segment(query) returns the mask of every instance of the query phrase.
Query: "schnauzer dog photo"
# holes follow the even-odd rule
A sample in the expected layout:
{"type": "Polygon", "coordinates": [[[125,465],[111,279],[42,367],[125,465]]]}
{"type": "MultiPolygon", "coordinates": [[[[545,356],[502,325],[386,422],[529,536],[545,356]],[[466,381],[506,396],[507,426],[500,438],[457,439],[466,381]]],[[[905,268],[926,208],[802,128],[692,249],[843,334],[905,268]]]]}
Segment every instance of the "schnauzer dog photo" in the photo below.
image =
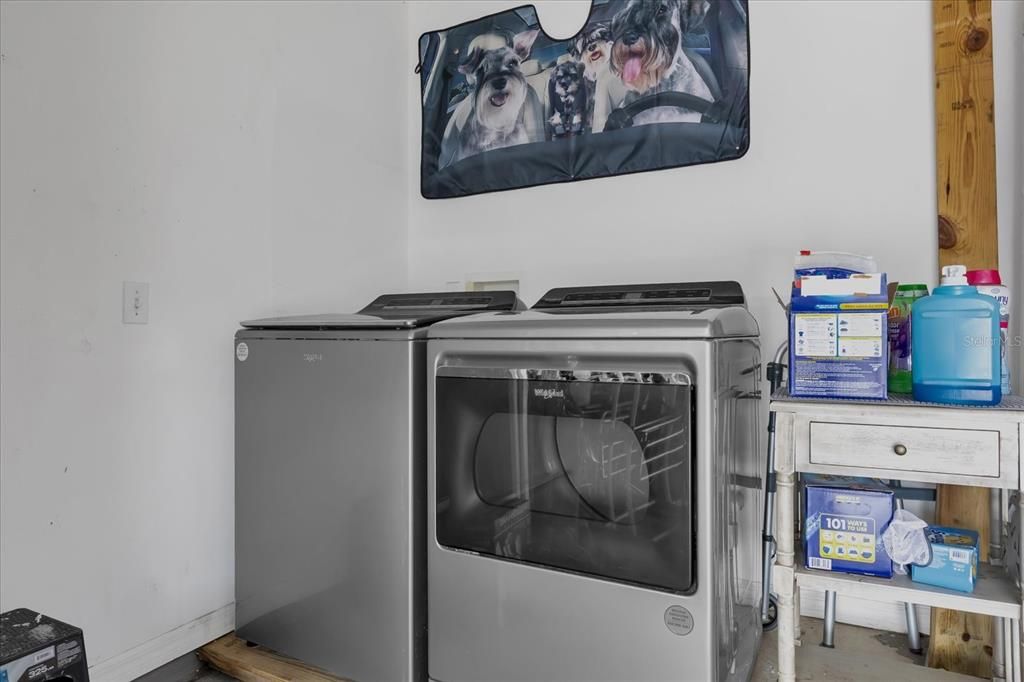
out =
{"type": "Polygon", "coordinates": [[[749,144],[749,43],[746,0],[594,0],[587,22],[574,38],[555,41],[542,30],[534,6],[523,6],[420,37],[420,75],[423,94],[422,193],[426,198],[442,198],[741,158],[749,144]]]}

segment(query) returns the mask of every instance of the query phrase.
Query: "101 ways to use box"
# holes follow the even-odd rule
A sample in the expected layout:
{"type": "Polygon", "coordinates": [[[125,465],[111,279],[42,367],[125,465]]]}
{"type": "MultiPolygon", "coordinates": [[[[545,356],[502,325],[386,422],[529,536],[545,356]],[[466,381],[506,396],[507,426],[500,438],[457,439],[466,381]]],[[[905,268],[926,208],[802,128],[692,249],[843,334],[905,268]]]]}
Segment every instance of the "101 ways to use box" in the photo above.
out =
{"type": "Polygon", "coordinates": [[[892,563],[881,541],[881,536],[893,519],[895,496],[891,489],[868,479],[815,475],[804,475],[805,514],[804,519],[805,564],[808,568],[892,578],[892,563]]]}
{"type": "Polygon", "coordinates": [[[831,398],[856,398],[885,399],[887,395],[887,368],[888,364],[887,317],[889,304],[885,274],[854,274],[844,279],[828,279],[823,276],[805,276],[794,280],[790,309],[790,352],[789,391],[792,396],[831,398]]]}

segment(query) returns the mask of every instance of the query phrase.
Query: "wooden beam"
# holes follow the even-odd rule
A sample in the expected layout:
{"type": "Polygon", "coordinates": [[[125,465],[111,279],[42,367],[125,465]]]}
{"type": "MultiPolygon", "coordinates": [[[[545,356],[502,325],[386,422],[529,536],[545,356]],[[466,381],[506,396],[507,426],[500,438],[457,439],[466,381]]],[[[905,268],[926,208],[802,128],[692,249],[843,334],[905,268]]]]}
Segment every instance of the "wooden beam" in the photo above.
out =
{"type": "Polygon", "coordinates": [[[933,0],[933,15],[936,91],[936,147],[940,265],[962,264],[971,269],[998,268],[994,102],[991,0],[933,0]]]}
{"type": "Polygon", "coordinates": [[[262,647],[251,647],[243,640],[232,634],[228,634],[202,647],[198,653],[199,657],[213,667],[243,682],[350,682],[343,678],[337,677],[299,661],[285,657],[262,647]]]}
{"type": "MultiPolygon", "coordinates": [[[[939,253],[938,265],[962,264],[971,269],[998,268],[998,238],[997,234],[994,97],[991,0],[933,0],[939,253]]],[[[932,609],[928,666],[990,678],[993,628],[991,618],[942,609],[932,609]]],[[[989,529],[989,493],[986,489],[948,486],[939,486],[936,515],[939,524],[975,529],[981,534],[981,560],[988,561],[989,529]]]]}

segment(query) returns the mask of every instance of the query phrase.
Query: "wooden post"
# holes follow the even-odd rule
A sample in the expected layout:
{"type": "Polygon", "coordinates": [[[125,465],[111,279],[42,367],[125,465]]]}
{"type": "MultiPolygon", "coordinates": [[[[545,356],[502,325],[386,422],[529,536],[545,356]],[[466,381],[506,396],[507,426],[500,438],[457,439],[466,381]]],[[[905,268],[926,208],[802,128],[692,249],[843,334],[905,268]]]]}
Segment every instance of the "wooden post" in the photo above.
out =
{"type": "MultiPolygon", "coordinates": [[[[962,264],[971,269],[998,268],[994,104],[991,0],[933,0],[933,18],[935,63],[936,149],[938,204],[939,265],[962,264]]],[[[993,634],[992,618],[932,608],[928,666],[990,678],[993,634]]],[[[989,493],[986,489],[939,485],[936,515],[939,523],[978,530],[982,561],[988,560],[990,518],[989,493]]]]}
{"type": "Polygon", "coordinates": [[[933,0],[933,25],[935,33],[936,121],[936,141],[939,247],[939,265],[964,264],[971,268],[998,268],[994,105],[991,0],[933,0]]]}

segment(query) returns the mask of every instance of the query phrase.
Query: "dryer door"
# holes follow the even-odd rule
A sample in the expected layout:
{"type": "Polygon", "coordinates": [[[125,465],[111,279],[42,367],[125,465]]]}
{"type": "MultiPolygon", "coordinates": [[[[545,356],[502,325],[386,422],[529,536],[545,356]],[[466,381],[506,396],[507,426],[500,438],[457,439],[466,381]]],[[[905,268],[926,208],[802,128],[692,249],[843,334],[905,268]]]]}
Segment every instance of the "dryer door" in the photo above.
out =
{"type": "Polygon", "coordinates": [[[572,372],[547,370],[440,367],[437,380],[436,541],[446,547],[680,593],[688,593],[694,588],[695,534],[693,511],[694,388],[689,375],[624,372],[572,372]]]}

